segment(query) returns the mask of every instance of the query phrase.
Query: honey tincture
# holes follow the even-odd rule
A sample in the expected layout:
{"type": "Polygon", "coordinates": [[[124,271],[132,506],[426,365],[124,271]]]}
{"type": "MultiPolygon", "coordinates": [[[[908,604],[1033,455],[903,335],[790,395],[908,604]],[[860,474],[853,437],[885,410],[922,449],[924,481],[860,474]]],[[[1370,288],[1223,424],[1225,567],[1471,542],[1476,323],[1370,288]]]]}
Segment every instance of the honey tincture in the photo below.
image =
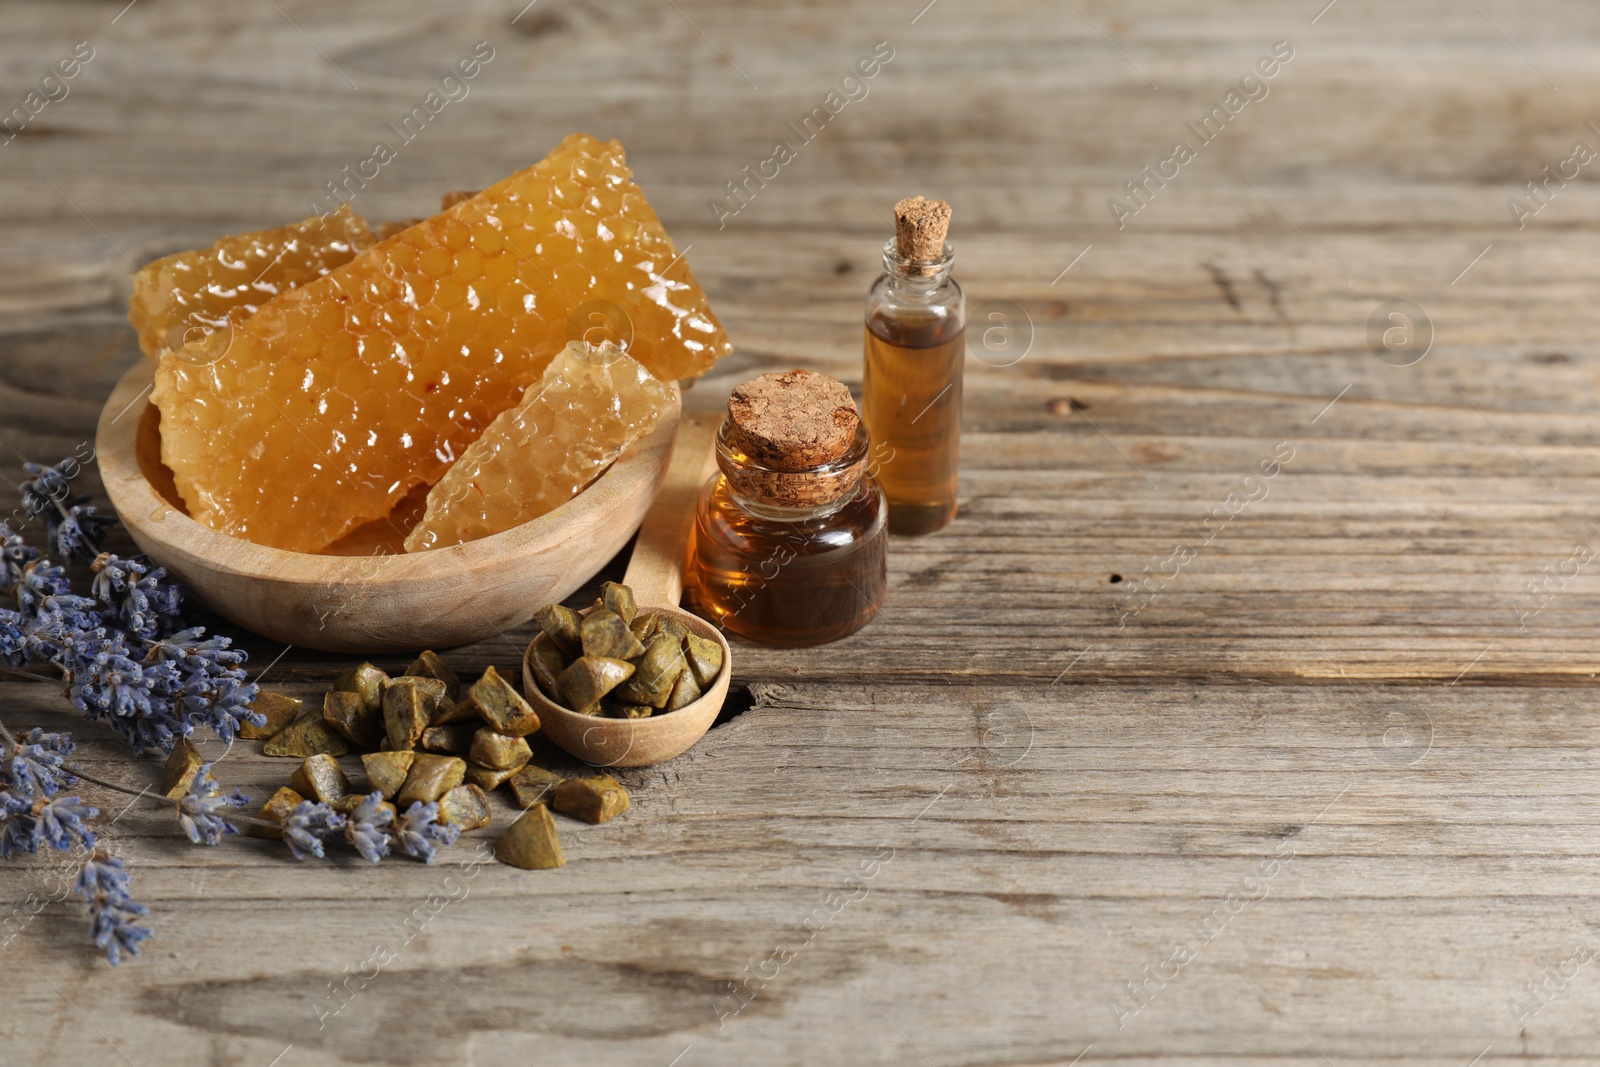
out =
{"type": "Polygon", "coordinates": [[[886,509],[881,489],[868,471],[869,437],[847,388],[835,379],[808,370],[764,375],[735,389],[716,441],[719,472],[703,490],[687,551],[685,594],[697,613],[725,630],[762,644],[795,647],[826,643],[854,633],[876,616],[886,592],[886,509]]]}
{"type": "Polygon", "coordinates": [[[895,204],[896,234],[883,249],[884,272],[868,291],[865,320],[863,415],[873,442],[873,466],[889,502],[889,531],[899,534],[927,534],[946,526],[956,514],[964,350],[965,305],[962,290],[951,276],[953,250],[945,239],[951,214],[948,203],[914,196],[895,204]]]}

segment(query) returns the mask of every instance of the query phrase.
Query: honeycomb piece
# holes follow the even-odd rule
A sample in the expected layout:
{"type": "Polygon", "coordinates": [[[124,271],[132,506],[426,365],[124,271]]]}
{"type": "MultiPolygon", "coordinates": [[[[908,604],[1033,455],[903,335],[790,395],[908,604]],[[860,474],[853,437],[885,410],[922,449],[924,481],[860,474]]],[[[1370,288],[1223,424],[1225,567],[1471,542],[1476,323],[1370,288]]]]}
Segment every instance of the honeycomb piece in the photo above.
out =
{"type": "Polygon", "coordinates": [[[220,327],[232,313],[241,318],[253,314],[261,304],[345,264],[376,241],[368,225],[345,204],[330,215],[313,217],[282,227],[225,237],[207,248],[177,253],[146,265],[134,275],[129,317],[145,355],[153,361],[220,327]]]}
{"type": "Polygon", "coordinates": [[[382,518],[417,484],[434,484],[498,414],[515,405],[569,339],[595,340],[592,315],[632,338],[627,351],[662,381],[699,375],[731,347],[698,285],[630,176],[621,146],[576,133],[539,163],[378,244],[334,272],[271,300],[251,316],[161,359],[152,399],[161,412],[162,456],[192,517],[214,528],[267,546],[317,552],[364,522],[382,518]]]}
{"type": "Polygon", "coordinates": [[[425,514],[404,542],[408,551],[453,546],[500,532],[540,516],[569,501],[606,469],[628,445],[651,429],[674,404],[673,390],[613,344],[593,348],[574,340],[548,367],[541,382],[529,388],[518,406],[502,413],[430,491],[425,514]]]}

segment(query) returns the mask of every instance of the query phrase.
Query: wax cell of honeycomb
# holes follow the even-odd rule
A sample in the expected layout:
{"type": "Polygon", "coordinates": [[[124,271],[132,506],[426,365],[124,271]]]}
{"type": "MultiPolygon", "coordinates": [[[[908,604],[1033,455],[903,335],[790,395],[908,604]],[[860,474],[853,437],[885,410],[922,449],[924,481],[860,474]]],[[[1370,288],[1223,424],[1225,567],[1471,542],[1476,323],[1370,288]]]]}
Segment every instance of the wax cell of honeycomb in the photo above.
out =
{"type": "Polygon", "coordinates": [[[629,173],[621,146],[576,133],[535,165],[378,244],[334,272],[268,301],[253,315],[162,358],[152,398],[160,410],[163,457],[192,516],[216,529],[269,546],[315,553],[363,522],[384,517],[414,485],[435,483],[496,416],[514,405],[597,307],[624,321],[632,339],[627,351],[661,381],[698,376],[731,347],[695,280],[629,173]]]}
{"type": "Polygon", "coordinates": [[[404,542],[408,551],[447,547],[498,533],[542,516],[572,499],[617,459],[627,446],[653,428],[675,406],[674,388],[651,375],[643,366],[610,343],[595,348],[575,340],[558,355],[517,406],[500,414],[428,493],[426,513],[404,542]]]}
{"type": "Polygon", "coordinates": [[[253,314],[264,302],[341,267],[376,241],[366,222],[343,205],[335,212],[276,228],[225,237],[207,248],[177,253],[151,262],[134,274],[129,314],[145,356],[153,360],[224,325],[231,313],[237,319],[253,314]]]}

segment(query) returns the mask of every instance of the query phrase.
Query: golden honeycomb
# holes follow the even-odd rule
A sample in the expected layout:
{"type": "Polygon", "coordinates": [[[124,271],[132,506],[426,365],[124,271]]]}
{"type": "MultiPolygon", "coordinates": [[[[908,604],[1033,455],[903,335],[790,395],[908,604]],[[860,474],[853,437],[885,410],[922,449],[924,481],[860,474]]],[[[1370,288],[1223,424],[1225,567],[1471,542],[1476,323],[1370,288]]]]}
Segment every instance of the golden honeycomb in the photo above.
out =
{"type": "Polygon", "coordinates": [[[134,274],[129,316],[144,354],[152,360],[222,326],[231,314],[241,318],[253,314],[264,302],[342,266],[376,241],[366,222],[343,205],[335,212],[280,227],[225,237],[205,249],[181,252],[152,262],[134,274]]]}
{"type": "Polygon", "coordinates": [[[408,551],[447,547],[501,532],[550,512],[573,498],[617,459],[627,446],[650,430],[674,404],[673,390],[612,343],[594,347],[574,340],[550,364],[539,383],[529,387],[519,405],[500,414],[429,492],[424,516],[404,541],[408,551]]]}
{"type": "Polygon", "coordinates": [[[731,347],[698,284],[630,175],[621,145],[575,133],[539,163],[378,244],[333,272],[270,300],[254,314],[161,358],[152,397],[161,413],[162,454],[191,515],[215,529],[262,544],[297,551],[318,552],[359,525],[383,517],[415,486],[435,483],[499,413],[513,406],[570,339],[582,333],[581,314],[597,306],[624,317],[632,336],[628,352],[661,381],[698,376],[731,347]]]}

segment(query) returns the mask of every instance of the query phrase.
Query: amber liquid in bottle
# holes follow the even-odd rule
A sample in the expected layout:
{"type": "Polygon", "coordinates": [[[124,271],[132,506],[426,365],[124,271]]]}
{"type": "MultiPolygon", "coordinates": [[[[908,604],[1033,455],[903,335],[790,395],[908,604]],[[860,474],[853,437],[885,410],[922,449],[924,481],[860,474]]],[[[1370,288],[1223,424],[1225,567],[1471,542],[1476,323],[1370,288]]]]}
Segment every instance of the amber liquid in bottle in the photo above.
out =
{"type": "Polygon", "coordinates": [[[813,519],[779,520],[750,513],[730,496],[725,478],[719,478],[706,494],[690,537],[687,594],[698,612],[725,630],[769,646],[800,647],[826,643],[851,634],[870,621],[883,601],[887,583],[883,496],[870,478],[863,479],[841,508],[813,519]]]}
{"type": "Polygon", "coordinates": [[[870,428],[874,445],[872,465],[890,503],[889,530],[898,534],[926,534],[942,528],[955,517],[957,502],[965,331],[960,316],[903,307],[873,309],[866,326],[862,415],[870,428]]]}

